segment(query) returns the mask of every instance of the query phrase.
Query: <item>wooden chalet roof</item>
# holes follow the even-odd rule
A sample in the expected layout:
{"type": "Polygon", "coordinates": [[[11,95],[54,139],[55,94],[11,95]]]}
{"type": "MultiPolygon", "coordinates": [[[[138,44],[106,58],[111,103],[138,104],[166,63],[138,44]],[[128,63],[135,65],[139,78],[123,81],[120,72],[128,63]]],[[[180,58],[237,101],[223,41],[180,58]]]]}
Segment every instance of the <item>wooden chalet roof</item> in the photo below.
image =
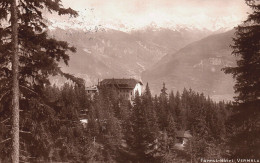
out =
{"type": "Polygon", "coordinates": [[[100,82],[100,85],[111,85],[115,86],[119,88],[126,89],[132,89],[137,85],[135,84],[141,83],[139,84],[143,85],[141,81],[135,79],[129,78],[131,79],[105,79],[100,82]]]}
{"type": "Polygon", "coordinates": [[[176,134],[177,139],[178,137],[181,138],[191,138],[192,136],[189,131],[177,131],[176,134]]]}
{"type": "Polygon", "coordinates": [[[86,87],[85,90],[92,91],[97,91],[97,87],[96,86],[92,86],[90,87],[86,87]]]}

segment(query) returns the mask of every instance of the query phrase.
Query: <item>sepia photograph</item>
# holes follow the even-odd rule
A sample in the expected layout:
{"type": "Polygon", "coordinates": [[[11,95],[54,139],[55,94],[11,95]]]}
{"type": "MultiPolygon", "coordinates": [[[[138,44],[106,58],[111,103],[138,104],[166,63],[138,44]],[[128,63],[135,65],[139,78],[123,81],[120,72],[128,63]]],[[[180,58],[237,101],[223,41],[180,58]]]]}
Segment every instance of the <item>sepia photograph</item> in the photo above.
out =
{"type": "Polygon", "coordinates": [[[0,163],[260,163],[260,0],[59,0],[0,0],[0,163]]]}

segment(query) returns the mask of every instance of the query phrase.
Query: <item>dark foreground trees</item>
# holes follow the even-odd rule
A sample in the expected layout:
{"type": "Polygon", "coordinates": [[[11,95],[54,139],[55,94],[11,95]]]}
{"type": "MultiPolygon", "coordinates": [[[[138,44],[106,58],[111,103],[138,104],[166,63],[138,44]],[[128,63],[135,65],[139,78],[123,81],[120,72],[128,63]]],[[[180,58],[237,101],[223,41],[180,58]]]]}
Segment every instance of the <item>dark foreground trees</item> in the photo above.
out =
{"type": "Polygon", "coordinates": [[[230,144],[233,157],[237,157],[260,158],[260,141],[259,137],[260,133],[260,5],[259,1],[255,0],[246,0],[246,2],[252,10],[252,12],[244,23],[236,28],[235,38],[233,39],[234,43],[232,46],[233,50],[233,55],[237,56],[237,66],[228,68],[225,69],[225,73],[231,73],[236,80],[235,91],[238,94],[235,98],[236,101],[234,107],[234,115],[230,119],[230,125],[233,129],[231,131],[230,144]]]}
{"type": "MultiPolygon", "coordinates": [[[[70,14],[74,16],[78,13],[70,9],[66,9],[61,6],[60,1],[44,0],[33,1],[29,0],[9,0],[0,0],[0,19],[1,23],[0,28],[0,68],[0,84],[1,120],[7,120],[5,125],[10,125],[10,117],[12,120],[12,156],[12,162],[19,162],[19,152],[24,149],[19,149],[19,127],[21,127],[21,141],[24,133],[30,133],[37,137],[31,130],[23,131],[24,128],[19,123],[23,124],[32,112],[27,105],[33,103],[36,107],[30,107],[30,109],[36,109],[43,108],[42,105],[48,108],[41,96],[44,86],[49,83],[48,77],[51,75],[63,74],[58,67],[58,61],[63,60],[67,65],[69,58],[67,51],[75,52],[75,48],[69,46],[66,42],[58,41],[47,36],[47,26],[42,14],[43,10],[47,10],[51,12],[57,12],[59,15],[70,14]],[[19,112],[24,111],[22,115],[24,117],[19,119],[19,112]],[[13,95],[11,99],[11,94],[13,95]]],[[[6,134],[3,138],[4,140],[9,140],[10,134],[6,134]]],[[[8,141],[3,144],[8,145],[8,141]]]]}
{"type": "Polygon", "coordinates": [[[184,89],[183,93],[170,93],[170,98],[168,97],[165,85],[159,98],[151,96],[148,84],[142,96],[137,95],[132,105],[113,97],[112,91],[107,90],[103,90],[96,95],[94,101],[91,102],[89,110],[89,121],[87,128],[90,138],[95,145],[93,149],[96,149],[96,155],[90,160],[94,161],[115,162],[181,162],[195,161],[202,157],[205,158],[220,158],[224,153],[223,143],[226,139],[225,124],[227,117],[227,105],[223,102],[215,103],[210,98],[206,98],[203,94],[199,94],[191,90],[184,89]],[[182,150],[178,150],[175,146],[179,139],[176,139],[177,132],[189,130],[193,137],[192,143],[182,150]]]}
{"type": "MultiPolygon", "coordinates": [[[[184,89],[182,93],[168,93],[165,84],[159,97],[152,97],[148,83],[144,92],[141,96],[136,95],[133,105],[119,98],[114,91],[104,88],[100,88],[99,93],[95,95],[92,101],[86,93],[83,86],[77,84],[73,85],[66,84],[59,88],[55,86],[49,86],[47,80],[40,85],[40,79],[28,80],[24,77],[20,77],[21,98],[20,99],[21,112],[20,129],[20,160],[30,162],[42,161],[47,162],[53,161],[86,162],[172,162],[196,160],[201,157],[208,158],[215,156],[221,156],[221,147],[220,142],[225,140],[226,103],[221,102],[217,103],[204,96],[193,91],[184,89]],[[176,137],[176,132],[181,131],[189,130],[193,137],[194,143],[190,144],[188,148],[180,151],[175,148],[175,144],[179,141],[176,137]],[[85,119],[87,123],[80,122],[85,119]]],[[[2,162],[10,162],[10,132],[11,97],[8,90],[8,76],[1,75],[2,82],[1,89],[7,92],[5,96],[2,96],[0,108],[1,113],[0,136],[1,143],[0,150],[0,157],[2,162]]],[[[25,68],[21,65],[21,69],[25,68]]]]}
{"type": "MultiPolygon", "coordinates": [[[[227,107],[224,102],[216,103],[202,95],[186,89],[181,93],[170,93],[170,98],[167,96],[165,88],[159,98],[151,96],[148,84],[143,95],[137,96],[133,104],[119,98],[110,90],[102,89],[95,95],[93,100],[87,95],[83,87],[66,84],[59,88],[55,86],[45,86],[42,93],[42,99],[45,104],[41,105],[38,98],[25,99],[21,99],[21,106],[27,109],[21,112],[21,131],[21,156],[20,160],[30,162],[44,161],[45,162],[55,161],[70,162],[182,162],[195,161],[202,157],[205,158],[217,158],[222,156],[223,150],[221,142],[225,141],[225,123],[227,107]],[[183,150],[176,149],[176,143],[180,143],[176,137],[178,131],[184,131],[188,129],[193,137],[183,150]],[[162,121],[158,119],[162,113],[167,117],[162,121]],[[176,108],[181,116],[177,119],[176,112],[176,108]],[[81,123],[82,119],[87,119],[87,123],[81,123]]],[[[7,141],[0,148],[0,157],[3,162],[8,162],[10,155],[9,142],[7,141]]],[[[1,126],[0,135],[1,141],[9,135],[8,121],[3,122],[1,118],[1,126]]],[[[1,111],[4,111],[7,104],[1,105],[1,111]]]]}

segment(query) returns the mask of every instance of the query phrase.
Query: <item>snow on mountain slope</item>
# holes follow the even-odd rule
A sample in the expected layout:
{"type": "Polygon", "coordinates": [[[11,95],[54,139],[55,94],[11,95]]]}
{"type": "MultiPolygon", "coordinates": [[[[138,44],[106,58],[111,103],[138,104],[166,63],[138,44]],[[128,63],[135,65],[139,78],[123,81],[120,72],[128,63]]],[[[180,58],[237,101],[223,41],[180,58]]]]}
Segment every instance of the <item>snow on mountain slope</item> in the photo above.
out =
{"type": "Polygon", "coordinates": [[[139,17],[131,18],[125,17],[124,19],[120,18],[108,19],[103,19],[102,17],[98,17],[92,9],[87,10],[78,12],[79,16],[74,18],[74,17],[65,16],[61,17],[55,16],[47,16],[49,21],[49,29],[54,30],[58,28],[65,29],[70,29],[88,31],[103,30],[107,30],[111,29],[126,32],[130,32],[134,31],[145,30],[148,28],[152,29],[156,31],[163,29],[167,29],[175,31],[179,31],[184,29],[188,31],[195,31],[193,30],[206,31],[204,30],[213,31],[223,30],[227,31],[230,30],[234,27],[241,23],[241,18],[234,14],[218,17],[212,17],[206,14],[202,13],[194,15],[188,17],[186,16],[170,15],[166,16],[161,13],[151,13],[145,17],[139,17]]]}

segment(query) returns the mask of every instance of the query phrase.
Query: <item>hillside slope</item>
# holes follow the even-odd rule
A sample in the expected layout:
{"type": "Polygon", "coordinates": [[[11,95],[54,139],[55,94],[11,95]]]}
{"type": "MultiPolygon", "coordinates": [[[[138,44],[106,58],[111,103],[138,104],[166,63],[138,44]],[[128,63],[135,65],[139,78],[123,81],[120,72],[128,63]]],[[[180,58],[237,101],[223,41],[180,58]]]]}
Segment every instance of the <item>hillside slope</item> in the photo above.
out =
{"type": "Polygon", "coordinates": [[[62,69],[66,72],[74,74],[78,77],[81,77],[85,79],[87,85],[96,84],[98,79],[111,78],[127,78],[131,77],[139,79],[141,78],[141,73],[152,65],[157,62],[170,51],[175,50],[175,51],[191,42],[199,39],[209,34],[209,31],[202,32],[194,31],[172,31],[167,29],[153,30],[148,30],[136,31],[129,33],[115,30],[91,31],[76,30],[70,29],[66,30],[57,28],[57,29],[50,31],[50,35],[60,40],[66,41],[77,48],[77,53],[70,56],[69,68],[61,64],[62,69]],[[191,38],[190,33],[193,33],[191,38]],[[168,35],[168,37],[164,36],[168,35]]]}
{"type": "Polygon", "coordinates": [[[194,42],[179,50],[178,52],[166,55],[156,64],[151,68],[147,70],[142,73],[142,78],[144,82],[149,82],[149,83],[153,89],[153,93],[159,93],[162,84],[164,81],[169,89],[178,90],[182,90],[184,87],[193,89],[215,97],[220,97],[223,99],[229,97],[233,95],[233,87],[234,83],[232,78],[230,75],[226,75],[221,69],[226,66],[231,66],[235,64],[235,58],[231,54],[232,50],[229,45],[232,44],[232,38],[234,34],[234,30],[232,30],[227,32],[219,34],[212,35],[199,41],[194,42]]]}

